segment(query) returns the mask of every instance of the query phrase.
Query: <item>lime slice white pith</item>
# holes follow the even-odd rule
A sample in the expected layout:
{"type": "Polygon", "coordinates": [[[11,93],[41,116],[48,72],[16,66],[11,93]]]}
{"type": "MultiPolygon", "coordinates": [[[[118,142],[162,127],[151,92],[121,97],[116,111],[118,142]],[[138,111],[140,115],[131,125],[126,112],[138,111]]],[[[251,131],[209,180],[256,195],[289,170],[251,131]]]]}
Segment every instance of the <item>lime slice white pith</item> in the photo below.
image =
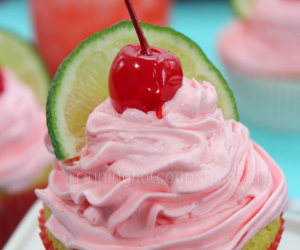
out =
{"type": "MultiPolygon", "coordinates": [[[[84,130],[88,116],[93,110],[96,107],[108,97],[108,76],[112,61],[123,46],[130,43],[138,43],[138,39],[132,24],[130,21],[123,21],[105,30],[94,34],[80,44],[64,61],[59,68],[54,78],[48,95],[47,106],[47,120],[48,130],[57,159],[62,160],[73,158],[79,155],[82,148],[85,144],[84,130]]],[[[149,44],[169,50],[178,56],[182,64],[183,68],[184,76],[188,78],[196,78],[200,83],[204,80],[211,82],[216,87],[219,98],[219,106],[222,110],[225,118],[238,120],[238,116],[235,101],[233,95],[226,82],[220,73],[207,58],[197,44],[182,34],[177,32],[170,28],[160,27],[147,24],[141,24],[149,44]]]]}
{"type": "Polygon", "coordinates": [[[45,105],[50,82],[50,79],[46,70],[40,58],[32,46],[14,35],[6,31],[0,30],[0,68],[3,67],[11,69],[22,81],[30,86],[36,94],[41,104],[45,105]]]}
{"type": "Polygon", "coordinates": [[[231,4],[234,11],[240,18],[246,19],[250,16],[252,7],[255,1],[258,1],[256,0],[231,0],[231,4]]]}

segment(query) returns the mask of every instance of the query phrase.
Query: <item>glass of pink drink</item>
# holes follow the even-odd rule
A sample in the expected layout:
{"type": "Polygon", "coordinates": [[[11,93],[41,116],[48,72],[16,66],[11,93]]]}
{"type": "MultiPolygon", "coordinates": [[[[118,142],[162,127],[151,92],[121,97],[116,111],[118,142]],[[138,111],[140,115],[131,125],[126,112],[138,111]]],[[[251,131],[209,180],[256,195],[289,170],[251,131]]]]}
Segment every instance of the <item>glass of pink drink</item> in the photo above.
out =
{"type": "MultiPolygon", "coordinates": [[[[33,17],[36,35],[36,45],[47,65],[52,75],[56,72],[57,68],[66,56],[83,40],[94,33],[108,27],[121,20],[130,20],[130,18],[123,0],[29,0],[33,17]]],[[[131,0],[141,21],[164,26],[168,25],[170,11],[172,0],[131,0]]]]}

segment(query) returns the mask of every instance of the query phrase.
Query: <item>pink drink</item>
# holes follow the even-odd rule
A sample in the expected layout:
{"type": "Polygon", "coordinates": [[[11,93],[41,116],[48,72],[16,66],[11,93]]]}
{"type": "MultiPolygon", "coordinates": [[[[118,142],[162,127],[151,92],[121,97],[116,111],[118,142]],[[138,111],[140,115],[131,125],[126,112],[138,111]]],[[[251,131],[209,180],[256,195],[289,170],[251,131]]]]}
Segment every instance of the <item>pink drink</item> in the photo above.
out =
{"type": "MultiPolygon", "coordinates": [[[[83,40],[94,33],[108,27],[121,20],[129,20],[130,18],[123,0],[30,0],[30,3],[35,27],[37,42],[37,47],[45,61],[52,75],[56,72],[57,68],[66,56],[83,40]]],[[[164,26],[168,25],[169,16],[172,0],[131,0],[141,21],[164,26]]]]}

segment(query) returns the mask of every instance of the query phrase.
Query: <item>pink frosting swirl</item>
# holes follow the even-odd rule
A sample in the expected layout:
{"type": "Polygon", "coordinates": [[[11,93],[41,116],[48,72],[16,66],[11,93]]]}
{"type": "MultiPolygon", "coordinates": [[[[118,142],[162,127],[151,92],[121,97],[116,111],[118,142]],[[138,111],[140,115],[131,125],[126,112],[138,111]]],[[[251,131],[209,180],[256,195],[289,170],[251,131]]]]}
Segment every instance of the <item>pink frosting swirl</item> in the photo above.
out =
{"type": "Polygon", "coordinates": [[[300,43],[300,1],[278,0],[260,0],[255,3],[249,20],[242,20],[232,23],[224,32],[220,37],[219,48],[222,58],[226,63],[247,73],[266,76],[295,77],[300,77],[300,53],[299,49],[300,43]]]}
{"type": "Polygon", "coordinates": [[[47,132],[45,116],[45,110],[39,106],[32,90],[23,83],[11,72],[7,70],[2,70],[4,87],[4,92],[0,94],[0,145],[0,191],[9,194],[14,194],[26,191],[51,163],[51,156],[44,147],[44,134],[47,132]]]}
{"type": "Polygon", "coordinates": [[[213,86],[205,82],[201,85],[195,80],[184,79],[183,85],[177,92],[174,98],[163,105],[163,119],[157,119],[155,112],[144,113],[135,109],[128,109],[121,115],[115,111],[109,99],[97,107],[89,117],[86,127],[87,146],[82,150],[80,159],[75,161],[59,162],[55,160],[54,170],[50,175],[48,189],[38,190],[37,195],[51,209],[52,215],[45,226],[68,248],[88,250],[113,249],[210,249],[216,250],[240,249],[261,229],[280,216],[287,200],[287,188],[283,173],[273,160],[258,146],[249,139],[249,130],[241,124],[232,120],[224,121],[221,110],[216,107],[217,95],[213,86]]]}

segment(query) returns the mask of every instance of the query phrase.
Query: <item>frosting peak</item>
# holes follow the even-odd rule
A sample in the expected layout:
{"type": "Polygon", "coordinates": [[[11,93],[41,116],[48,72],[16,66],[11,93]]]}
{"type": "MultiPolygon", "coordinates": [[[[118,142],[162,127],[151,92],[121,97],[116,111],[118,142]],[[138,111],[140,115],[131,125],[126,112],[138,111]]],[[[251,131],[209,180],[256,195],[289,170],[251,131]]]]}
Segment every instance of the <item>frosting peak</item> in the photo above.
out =
{"type": "Polygon", "coordinates": [[[122,114],[117,113],[112,106],[110,98],[98,106],[89,117],[86,127],[87,146],[82,150],[80,159],[71,163],[55,161],[55,169],[50,176],[48,189],[37,191],[37,195],[43,200],[53,213],[46,225],[49,229],[67,248],[80,249],[197,249],[241,249],[258,231],[280,215],[287,199],[286,183],[282,172],[272,159],[258,146],[250,140],[248,128],[232,120],[224,121],[221,110],[216,107],[217,95],[213,86],[205,82],[201,85],[195,80],[184,79],[183,84],[173,99],[163,105],[163,119],[157,119],[155,112],[145,113],[135,109],[128,109],[122,114]]]}
{"type": "Polygon", "coordinates": [[[13,194],[26,191],[51,163],[51,156],[44,147],[43,137],[47,130],[45,118],[45,111],[38,103],[31,89],[24,84],[11,72],[6,70],[2,70],[4,89],[0,96],[0,149],[0,191],[9,194],[13,194]]]}

